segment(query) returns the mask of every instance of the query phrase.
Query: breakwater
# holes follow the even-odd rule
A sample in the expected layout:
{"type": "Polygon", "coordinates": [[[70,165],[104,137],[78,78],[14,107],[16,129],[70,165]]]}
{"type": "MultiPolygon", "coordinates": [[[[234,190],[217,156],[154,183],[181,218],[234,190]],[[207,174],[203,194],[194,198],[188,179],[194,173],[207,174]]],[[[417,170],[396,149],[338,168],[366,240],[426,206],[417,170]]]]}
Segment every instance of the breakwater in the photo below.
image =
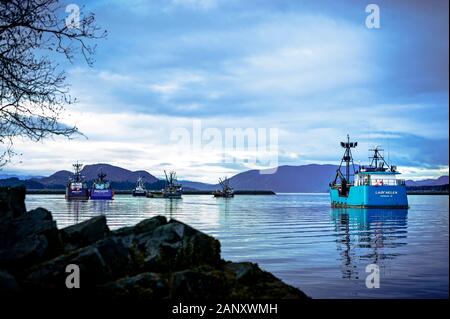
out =
{"type": "MultiPolygon", "coordinates": [[[[26,192],[28,194],[65,194],[65,189],[27,189],[26,192]]],[[[275,195],[275,192],[268,190],[237,190],[234,195],[275,195]]],[[[182,195],[212,195],[214,191],[192,190],[185,190],[182,195]]],[[[114,190],[114,194],[132,195],[132,190],[114,190]]]]}
{"type": "MultiPolygon", "coordinates": [[[[124,227],[111,231],[108,226],[105,215],[99,215],[77,224],[58,229],[50,211],[40,207],[26,212],[24,188],[0,188],[0,293],[14,295],[44,293],[67,295],[74,294],[76,290],[67,289],[68,266],[77,268],[82,278],[82,292],[89,295],[111,298],[132,298],[136,300],[173,299],[239,299],[284,298],[307,299],[306,295],[298,289],[286,284],[268,272],[261,270],[257,264],[246,262],[229,262],[221,258],[221,245],[218,240],[180,221],[160,216],[145,219],[133,226],[124,227]]],[[[76,285],[76,281],[68,283],[76,285]]]]}

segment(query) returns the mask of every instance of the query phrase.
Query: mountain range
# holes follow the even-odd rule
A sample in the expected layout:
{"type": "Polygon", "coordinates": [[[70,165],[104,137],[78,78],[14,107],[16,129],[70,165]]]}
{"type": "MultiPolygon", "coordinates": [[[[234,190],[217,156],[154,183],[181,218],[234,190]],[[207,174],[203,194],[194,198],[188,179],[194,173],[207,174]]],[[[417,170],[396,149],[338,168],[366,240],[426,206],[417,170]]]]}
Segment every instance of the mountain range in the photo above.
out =
{"type": "Polygon", "coordinates": [[[409,186],[438,186],[445,185],[449,184],[449,176],[442,176],[436,179],[427,179],[418,181],[408,180],[406,181],[406,185],[409,186]]]}
{"type": "MultiPolygon", "coordinates": [[[[158,181],[159,179],[147,172],[142,170],[136,171],[132,171],[116,166],[101,163],[99,164],[87,165],[82,168],[81,174],[88,182],[96,179],[98,175],[102,172],[106,174],[108,180],[112,182],[130,182],[135,184],[138,178],[141,177],[148,183],[153,183],[158,181]]],[[[69,171],[63,170],[55,173],[47,177],[41,178],[34,178],[33,180],[47,186],[52,185],[66,185],[69,178],[74,174],[69,171]]]]}
{"type": "MultiPolygon", "coordinates": [[[[230,185],[237,190],[269,190],[281,193],[284,192],[288,193],[299,192],[312,193],[327,192],[329,182],[334,179],[338,166],[327,164],[322,165],[316,164],[308,164],[310,165],[290,166],[280,166],[271,174],[265,174],[269,171],[263,170],[249,170],[230,177],[230,185]]],[[[138,177],[142,177],[149,189],[159,189],[165,184],[153,175],[143,170],[137,171],[132,171],[116,166],[103,163],[84,166],[81,173],[89,183],[96,179],[98,174],[102,172],[107,175],[107,179],[111,181],[115,189],[132,189],[134,186],[138,177]]],[[[42,177],[26,179],[22,180],[16,177],[10,177],[0,180],[0,186],[9,186],[24,185],[30,189],[59,189],[65,187],[69,178],[74,173],[64,170],[55,172],[55,173],[47,177],[42,177]]],[[[442,176],[436,179],[428,179],[420,181],[414,181],[410,180],[406,181],[406,186],[434,186],[445,185],[449,183],[449,176],[442,176]]],[[[192,181],[179,181],[185,189],[208,190],[214,190],[220,187],[216,184],[210,184],[192,181]]]]}

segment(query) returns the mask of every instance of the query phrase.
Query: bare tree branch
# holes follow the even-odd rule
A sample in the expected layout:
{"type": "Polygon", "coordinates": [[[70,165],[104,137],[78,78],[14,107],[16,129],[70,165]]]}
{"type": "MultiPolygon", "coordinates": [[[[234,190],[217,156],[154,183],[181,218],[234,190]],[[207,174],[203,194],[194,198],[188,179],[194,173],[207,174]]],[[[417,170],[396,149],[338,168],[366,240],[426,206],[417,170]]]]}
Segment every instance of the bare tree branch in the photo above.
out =
{"type": "Polygon", "coordinates": [[[93,13],[81,15],[82,7],[79,15],[74,16],[80,20],[70,24],[66,23],[67,13],[63,4],[58,0],[0,0],[0,148],[0,168],[10,160],[12,156],[16,154],[13,147],[13,138],[22,137],[37,141],[50,136],[64,136],[68,138],[80,133],[77,128],[64,125],[60,123],[61,115],[65,107],[75,102],[69,94],[69,87],[66,81],[66,74],[52,58],[56,54],[61,54],[72,63],[77,55],[81,55],[90,67],[93,62],[93,56],[95,52],[95,45],[92,40],[106,37],[106,32],[95,25],[95,17],[93,13]]]}

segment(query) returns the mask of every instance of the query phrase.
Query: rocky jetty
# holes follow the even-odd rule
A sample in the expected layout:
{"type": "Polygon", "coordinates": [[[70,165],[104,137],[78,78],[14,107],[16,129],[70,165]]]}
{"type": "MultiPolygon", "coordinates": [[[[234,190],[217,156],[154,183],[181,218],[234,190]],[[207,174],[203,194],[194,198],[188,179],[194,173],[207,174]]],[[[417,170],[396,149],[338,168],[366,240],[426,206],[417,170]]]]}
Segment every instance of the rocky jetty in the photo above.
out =
{"type": "Polygon", "coordinates": [[[236,263],[221,260],[219,241],[179,221],[172,219],[168,221],[163,215],[144,220],[132,227],[126,227],[113,231],[109,230],[105,216],[102,215],[69,227],[58,229],[51,213],[42,207],[27,212],[24,204],[25,196],[25,188],[2,188],[0,192],[0,294],[14,295],[44,293],[48,292],[62,294],[83,293],[116,298],[130,298],[142,300],[152,299],[213,299],[308,298],[301,291],[284,283],[271,274],[260,269],[256,264],[248,262],[236,263]],[[67,265],[76,265],[79,270],[79,288],[68,289],[66,283],[69,274],[67,265]]]}

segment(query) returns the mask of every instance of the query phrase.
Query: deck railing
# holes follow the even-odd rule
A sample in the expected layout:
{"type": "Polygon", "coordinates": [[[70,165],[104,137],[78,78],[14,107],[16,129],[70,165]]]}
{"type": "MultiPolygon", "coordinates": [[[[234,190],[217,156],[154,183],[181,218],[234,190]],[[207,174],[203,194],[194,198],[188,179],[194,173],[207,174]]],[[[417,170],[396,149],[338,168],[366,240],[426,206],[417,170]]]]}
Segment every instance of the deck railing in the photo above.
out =
{"type": "Polygon", "coordinates": [[[405,185],[405,180],[399,179],[371,179],[369,180],[363,180],[357,181],[356,180],[355,185],[366,186],[401,186],[405,185]]]}

